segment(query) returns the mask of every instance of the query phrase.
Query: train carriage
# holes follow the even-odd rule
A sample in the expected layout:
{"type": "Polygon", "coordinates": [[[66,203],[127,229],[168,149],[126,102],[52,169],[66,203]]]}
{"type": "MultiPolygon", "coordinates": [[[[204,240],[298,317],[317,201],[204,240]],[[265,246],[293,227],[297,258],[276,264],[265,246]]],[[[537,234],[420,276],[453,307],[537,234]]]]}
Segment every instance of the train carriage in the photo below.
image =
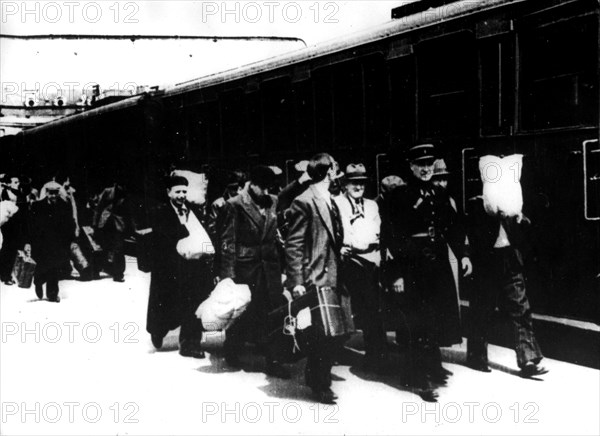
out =
{"type": "MultiPolygon", "coordinates": [[[[530,295],[538,312],[600,322],[600,175],[599,20],[599,3],[594,0],[464,0],[404,16],[369,31],[165,89],[72,116],[0,140],[9,157],[1,165],[16,163],[25,174],[59,165],[91,186],[117,167],[126,172],[143,211],[161,189],[155,183],[160,173],[171,164],[201,165],[226,168],[247,167],[259,161],[281,166],[289,179],[292,163],[320,151],[330,152],[343,164],[362,160],[379,179],[390,174],[406,175],[402,152],[415,143],[433,142],[441,149],[452,173],[450,186],[461,209],[468,198],[481,193],[476,157],[484,151],[506,154],[515,152],[524,154],[523,185],[526,209],[537,229],[530,274],[530,295]]],[[[372,183],[371,194],[377,194],[377,183],[372,183]]]]}

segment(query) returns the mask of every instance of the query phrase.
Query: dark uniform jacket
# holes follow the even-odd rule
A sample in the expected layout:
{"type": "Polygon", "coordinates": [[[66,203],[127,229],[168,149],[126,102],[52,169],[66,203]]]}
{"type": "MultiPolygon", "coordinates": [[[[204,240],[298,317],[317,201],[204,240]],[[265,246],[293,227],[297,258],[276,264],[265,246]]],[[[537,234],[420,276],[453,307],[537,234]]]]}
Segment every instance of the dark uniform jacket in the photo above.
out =
{"type": "Polygon", "coordinates": [[[271,196],[271,206],[264,210],[264,216],[245,189],[238,195],[228,200],[225,205],[223,212],[223,221],[220,242],[220,278],[232,278],[237,284],[247,284],[251,287],[253,305],[262,313],[270,308],[272,303],[280,300],[282,291],[281,272],[277,247],[277,229],[276,206],[277,200],[275,196],[271,196]]]}
{"type": "Polygon", "coordinates": [[[75,228],[71,205],[59,199],[53,204],[49,203],[47,199],[43,199],[32,204],[29,215],[28,225],[29,237],[32,249],[32,258],[37,262],[36,275],[41,274],[49,270],[62,267],[69,261],[70,251],[70,244],[72,240],[75,228]]]}
{"type": "Polygon", "coordinates": [[[412,235],[421,234],[427,234],[436,239],[443,238],[449,245],[458,259],[469,255],[468,246],[465,245],[465,229],[457,213],[451,205],[450,196],[442,189],[421,181],[413,177],[406,186],[401,186],[388,195],[384,209],[386,213],[386,218],[382,223],[382,237],[386,239],[385,244],[390,250],[395,259],[400,259],[407,255],[412,235]]]}
{"type": "MultiPolygon", "coordinates": [[[[179,240],[189,236],[186,226],[180,223],[178,215],[169,201],[159,206],[153,214],[152,219],[153,236],[151,253],[153,269],[151,275],[150,290],[147,319],[147,331],[152,334],[164,335],[170,330],[177,328],[181,323],[183,316],[191,310],[194,311],[207,295],[212,287],[210,270],[210,266],[206,260],[186,260],[178,254],[176,247],[179,240]]],[[[202,216],[199,210],[186,202],[189,213],[194,213],[200,222],[202,216]]]]}

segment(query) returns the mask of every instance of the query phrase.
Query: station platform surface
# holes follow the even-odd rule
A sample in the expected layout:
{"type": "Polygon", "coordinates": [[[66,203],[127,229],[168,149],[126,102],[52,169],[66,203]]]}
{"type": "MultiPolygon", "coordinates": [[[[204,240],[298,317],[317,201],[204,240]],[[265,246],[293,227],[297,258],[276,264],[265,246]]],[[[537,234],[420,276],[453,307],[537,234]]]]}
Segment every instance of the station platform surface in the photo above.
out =
{"type": "Polygon", "coordinates": [[[62,300],[59,304],[37,299],[33,290],[0,285],[0,320],[2,327],[0,370],[1,435],[104,435],[323,434],[520,435],[600,434],[600,370],[546,358],[542,362],[551,372],[536,379],[519,378],[513,349],[490,345],[491,374],[477,372],[465,366],[465,344],[443,350],[444,366],[454,373],[445,387],[439,387],[438,403],[424,402],[417,393],[403,385],[401,370],[394,371],[394,361],[401,355],[393,352],[389,369],[383,376],[362,370],[362,341],[360,333],[348,341],[333,370],[333,389],[339,397],[335,406],[315,404],[303,382],[304,360],[291,366],[292,380],[281,380],[265,376],[262,360],[249,350],[242,370],[231,371],[216,352],[200,360],[178,355],[177,330],[167,335],[162,351],[154,350],[145,326],[150,274],[138,272],[134,258],[128,258],[125,283],[117,283],[106,277],[90,282],[67,280],[60,283],[62,300]]]}

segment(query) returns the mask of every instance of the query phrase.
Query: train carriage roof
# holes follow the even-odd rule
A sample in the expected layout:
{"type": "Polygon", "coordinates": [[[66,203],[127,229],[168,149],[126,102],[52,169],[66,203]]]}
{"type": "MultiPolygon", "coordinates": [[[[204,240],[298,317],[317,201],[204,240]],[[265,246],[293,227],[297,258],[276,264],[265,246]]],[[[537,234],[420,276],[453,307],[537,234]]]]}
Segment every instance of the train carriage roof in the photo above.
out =
{"type": "Polygon", "coordinates": [[[151,95],[174,96],[259,74],[340,52],[412,31],[499,7],[505,5],[523,3],[528,0],[463,0],[391,21],[382,25],[370,29],[305,48],[236,68],[174,85],[158,92],[145,93],[111,104],[82,113],[69,116],[51,122],[44,125],[23,131],[18,134],[27,135],[32,134],[67,123],[78,121],[105,113],[134,106],[144,99],[151,95]]]}

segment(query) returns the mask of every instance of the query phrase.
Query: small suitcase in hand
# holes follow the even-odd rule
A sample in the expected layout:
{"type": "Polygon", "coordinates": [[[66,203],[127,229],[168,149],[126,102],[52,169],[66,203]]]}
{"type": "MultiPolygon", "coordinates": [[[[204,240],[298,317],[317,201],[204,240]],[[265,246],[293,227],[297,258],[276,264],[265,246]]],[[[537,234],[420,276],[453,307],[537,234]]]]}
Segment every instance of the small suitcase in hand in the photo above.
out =
{"type": "Polygon", "coordinates": [[[35,271],[36,263],[32,258],[23,252],[19,251],[14,264],[13,273],[17,281],[18,287],[26,289],[30,288],[32,283],[35,271]]]}

